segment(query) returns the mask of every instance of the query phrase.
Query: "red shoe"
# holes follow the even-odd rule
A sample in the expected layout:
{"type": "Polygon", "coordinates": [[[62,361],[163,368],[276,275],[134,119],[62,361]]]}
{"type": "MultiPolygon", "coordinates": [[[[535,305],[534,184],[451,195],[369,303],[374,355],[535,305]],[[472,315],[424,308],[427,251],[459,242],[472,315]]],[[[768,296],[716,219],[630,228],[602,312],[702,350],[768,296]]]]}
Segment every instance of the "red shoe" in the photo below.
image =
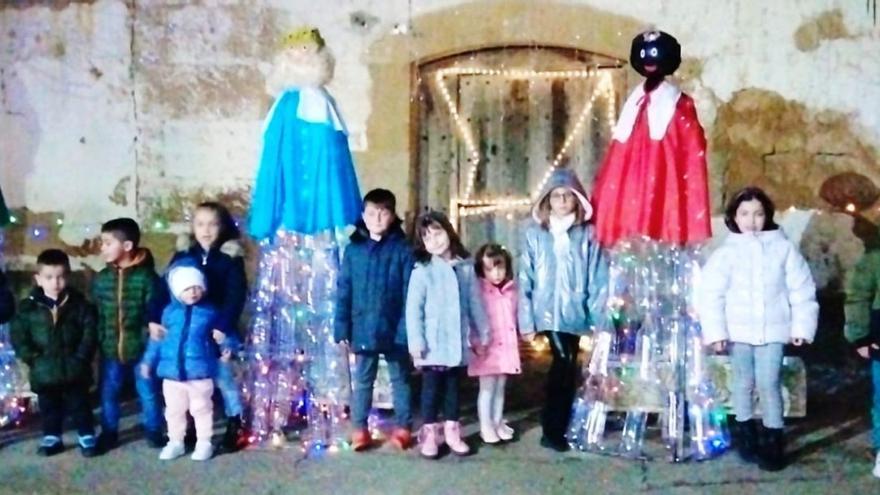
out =
{"type": "Polygon", "coordinates": [[[410,430],[406,428],[400,427],[396,427],[392,432],[390,436],[390,443],[400,450],[405,450],[409,448],[412,444],[412,436],[410,430]]]}
{"type": "Polygon", "coordinates": [[[371,444],[371,435],[367,429],[358,429],[353,432],[351,441],[353,450],[358,452],[366,450],[371,444]]]}

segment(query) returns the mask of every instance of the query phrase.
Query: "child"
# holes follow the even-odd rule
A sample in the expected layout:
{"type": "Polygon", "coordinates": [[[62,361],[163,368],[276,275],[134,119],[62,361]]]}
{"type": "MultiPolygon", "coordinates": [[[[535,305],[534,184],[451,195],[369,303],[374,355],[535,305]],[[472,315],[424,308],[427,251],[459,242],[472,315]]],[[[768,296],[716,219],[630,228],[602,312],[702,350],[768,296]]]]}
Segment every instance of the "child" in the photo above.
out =
{"type": "Polygon", "coordinates": [[[873,383],[872,436],[873,446],[877,451],[872,475],[880,479],[880,250],[873,249],[867,251],[852,270],[846,286],[845,319],[844,333],[847,340],[852,344],[859,356],[870,361],[871,374],[873,383]]]}
{"type": "Polygon", "coordinates": [[[512,261],[510,253],[499,244],[486,244],[477,251],[475,267],[490,328],[490,345],[484,354],[472,356],[468,368],[468,375],[479,377],[478,411],[481,439],[489,445],[513,439],[514,430],[503,421],[504,392],[507,375],[520,373],[516,312],[517,308],[517,292],[513,280],[512,261]]]}
{"type": "Polygon", "coordinates": [[[29,296],[21,302],[19,312],[13,321],[10,336],[16,355],[28,365],[31,390],[37,393],[42,419],[44,436],[37,451],[40,455],[51,456],[64,451],[62,439],[64,412],[68,413],[73,419],[78,431],[78,443],[83,457],[93,457],[97,452],[92,412],[89,402],[89,387],[92,381],[92,362],[96,348],[96,309],[75,289],[67,286],[67,278],[70,272],[69,258],[64,252],[56,249],[42,251],[37,258],[37,269],[34,279],[36,284],[29,296]]]}
{"type": "Polygon", "coordinates": [[[593,226],[587,223],[591,218],[593,211],[583,187],[574,172],[568,169],[555,169],[532,209],[533,224],[526,229],[518,277],[519,294],[518,311],[519,326],[526,340],[531,340],[536,332],[542,332],[549,340],[553,358],[545,386],[546,398],[542,413],[542,446],[561,452],[569,449],[565,438],[575,393],[578,370],[577,357],[581,337],[591,332],[595,316],[601,313],[607,294],[607,262],[599,245],[595,242],[593,226]]]}
{"type": "Polygon", "coordinates": [[[790,342],[796,346],[812,341],[817,327],[818,305],[815,298],[815,286],[805,260],[774,222],[774,204],[760,188],[746,187],[733,196],[725,210],[725,223],[731,232],[720,246],[710,257],[703,271],[699,294],[698,307],[704,343],[714,346],[716,352],[723,351],[729,340],[734,383],[732,393],[736,421],[731,425],[737,440],[739,455],[748,463],[757,460],[761,469],[774,471],[784,469],[783,407],[780,377],[784,345],[790,342]],[[752,395],[756,384],[759,397],[764,428],[758,443],[756,426],[752,421],[752,395]]]}
{"type": "Polygon", "coordinates": [[[129,218],[117,218],[104,223],[101,230],[101,256],[108,265],[95,276],[92,285],[92,298],[98,308],[98,324],[97,331],[99,346],[102,355],[101,416],[102,431],[99,437],[99,446],[103,452],[112,449],[118,444],[119,404],[119,394],[126,377],[133,377],[142,408],[142,421],[148,443],[152,448],[160,448],[166,443],[162,431],[162,417],[158,399],[158,381],[143,378],[136,370],[136,364],[140,361],[147,342],[145,331],[148,321],[147,315],[148,305],[160,280],[155,272],[152,255],[148,249],[139,247],[140,231],[137,222],[129,218]]]}
{"type": "MultiPolygon", "coordinates": [[[[236,349],[240,341],[239,320],[247,298],[247,285],[243,255],[244,251],[240,241],[241,234],[228,210],[221,204],[214,202],[203,202],[196,207],[191,224],[192,233],[187,248],[174,254],[169,267],[186,258],[192,259],[205,276],[207,285],[212,289],[204,295],[219,314],[213,336],[218,343],[236,349]]],[[[219,361],[215,383],[223,398],[227,427],[220,449],[221,453],[239,450],[246,442],[246,436],[242,424],[243,405],[239,386],[235,381],[231,359],[219,361]]],[[[172,301],[166,284],[160,284],[150,308],[150,336],[159,340],[166,330],[160,324],[163,310],[172,301]]]]}
{"type": "MultiPolygon", "coordinates": [[[[141,374],[149,379],[155,369],[159,378],[163,379],[163,393],[166,405],[165,416],[169,433],[169,441],[159,454],[159,460],[171,460],[183,455],[185,451],[184,441],[187,425],[186,413],[190,412],[195,424],[197,440],[191,459],[198,461],[208,461],[214,453],[211,442],[213,418],[213,408],[212,397],[217,369],[217,349],[212,337],[212,331],[221,315],[205,298],[206,287],[205,278],[200,269],[184,262],[169,269],[168,278],[169,290],[175,299],[165,308],[161,320],[167,334],[160,340],[151,339],[143,359],[141,374]]],[[[231,355],[231,349],[225,347],[222,358],[228,360],[231,355]]]]}
{"type": "Polygon", "coordinates": [[[439,444],[444,441],[455,455],[466,455],[471,450],[461,437],[459,419],[459,383],[462,370],[467,363],[469,343],[475,340],[480,344],[475,350],[480,355],[489,343],[489,330],[474,272],[473,264],[467,261],[468,254],[446,216],[438,212],[429,212],[422,215],[416,223],[416,265],[411,274],[406,301],[406,324],[408,348],[416,366],[420,368],[423,376],[421,406],[423,424],[420,455],[429,458],[437,458],[439,444]],[[442,430],[438,418],[438,407],[442,400],[444,422],[442,430]]]}
{"type": "Polygon", "coordinates": [[[339,275],[334,333],[336,342],[350,343],[356,361],[353,381],[352,420],[355,430],[352,436],[352,446],[355,451],[366,450],[370,444],[370,435],[367,426],[380,353],[384,355],[390,375],[396,426],[391,434],[390,442],[400,449],[407,449],[411,443],[410,389],[408,379],[410,364],[408,352],[403,307],[407,286],[414,261],[398,217],[395,212],[396,198],[389,190],[375,188],[364,197],[362,218],[351,238],[351,243],[346,249],[339,275]]]}

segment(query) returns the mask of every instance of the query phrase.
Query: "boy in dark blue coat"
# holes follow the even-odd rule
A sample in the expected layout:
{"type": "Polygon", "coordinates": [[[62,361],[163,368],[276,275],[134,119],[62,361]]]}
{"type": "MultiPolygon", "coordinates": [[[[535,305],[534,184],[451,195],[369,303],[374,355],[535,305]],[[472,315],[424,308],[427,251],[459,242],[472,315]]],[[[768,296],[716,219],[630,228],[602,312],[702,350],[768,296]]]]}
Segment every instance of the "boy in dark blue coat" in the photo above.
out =
{"type": "Polygon", "coordinates": [[[362,218],[351,238],[351,244],[346,248],[339,275],[334,333],[335,341],[349,344],[357,359],[353,378],[352,421],[355,429],[352,436],[352,446],[355,451],[362,451],[370,447],[370,436],[367,426],[380,354],[384,356],[389,368],[396,425],[390,437],[390,442],[402,450],[408,448],[412,442],[411,431],[410,392],[408,377],[410,366],[404,316],[404,302],[410,274],[414,261],[410,246],[401,227],[401,221],[395,213],[396,198],[389,190],[375,188],[364,197],[362,218]]]}

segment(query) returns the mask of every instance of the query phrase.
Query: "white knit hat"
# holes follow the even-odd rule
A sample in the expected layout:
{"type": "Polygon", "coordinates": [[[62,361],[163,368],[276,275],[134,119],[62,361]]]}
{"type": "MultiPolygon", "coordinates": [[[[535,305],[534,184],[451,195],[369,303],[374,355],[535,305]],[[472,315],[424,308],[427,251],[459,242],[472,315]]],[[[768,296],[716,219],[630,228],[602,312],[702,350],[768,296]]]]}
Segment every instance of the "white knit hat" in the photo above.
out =
{"type": "Polygon", "coordinates": [[[206,290],[206,284],[205,277],[199,269],[191,266],[180,266],[172,269],[168,275],[168,281],[169,287],[173,295],[177,298],[186,290],[192,287],[198,286],[206,290]]]}

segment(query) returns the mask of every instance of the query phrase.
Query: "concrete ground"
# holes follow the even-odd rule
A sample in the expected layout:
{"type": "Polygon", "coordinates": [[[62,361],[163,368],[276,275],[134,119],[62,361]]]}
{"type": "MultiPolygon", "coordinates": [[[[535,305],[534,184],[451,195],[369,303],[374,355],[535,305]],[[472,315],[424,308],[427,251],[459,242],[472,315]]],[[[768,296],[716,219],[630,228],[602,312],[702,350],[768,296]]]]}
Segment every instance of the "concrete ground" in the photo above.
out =
{"type": "MultiPolygon", "coordinates": [[[[880,480],[871,477],[872,458],[869,441],[868,401],[869,381],[863,367],[854,362],[814,365],[810,369],[808,418],[790,421],[787,428],[792,465],[780,473],[764,473],[729,453],[717,459],[700,463],[670,464],[664,460],[638,461],[579,453],[558,454],[539,447],[538,411],[545,360],[533,358],[526,374],[511,381],[508,412],[513,424],[521,434],[518,441],[501,447],[480,446],[476,433],[473,385],[464,394],[466,432],[477,453],[464,459],[448,455],[434,462],[421,459],[413,450],[402,454],[385,445],[366,453],[343,452],[306,457],[296,447],[283,450],[250,450],[198,464],[185,457],[171,462],[160,462],[136,431],[134,410],[130,406],[122,446],[108,455],[86,460],[73,449],[46,460],[35,455],[39,437],[37,421],[18,430],[0,432],[0,493],[78,494],[89,493],[282,494],[296,493],[367,494],[519,494],[690,493],[857,494],[880,493],[880,480]]],[[[649,430],[649,449],[658,450],[658,430],[649,430]]],[[[75,442],[73,431],[66,433],[67,444],[75,442]]]]}

